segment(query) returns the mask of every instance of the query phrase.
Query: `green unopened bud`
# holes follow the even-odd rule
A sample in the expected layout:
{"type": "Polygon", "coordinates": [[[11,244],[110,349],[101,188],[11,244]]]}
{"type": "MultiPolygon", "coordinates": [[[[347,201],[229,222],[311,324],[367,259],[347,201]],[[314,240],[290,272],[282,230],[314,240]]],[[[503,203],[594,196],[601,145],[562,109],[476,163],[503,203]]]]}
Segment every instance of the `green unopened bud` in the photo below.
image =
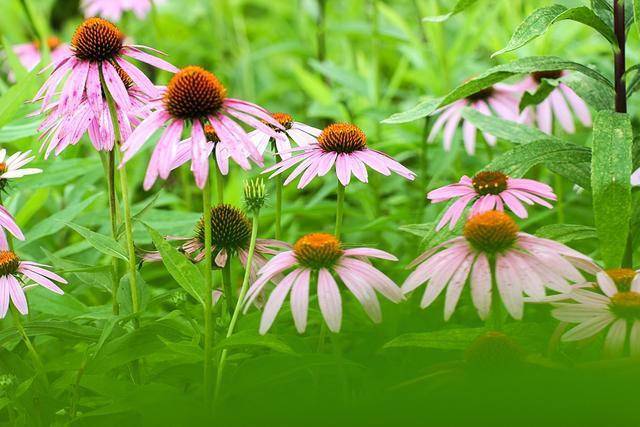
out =
{"type": "Polygon", "coordinates": [[[16,381],[16,379],[15,375],[11,374],[1,374],[0,377],[0,390],[5,390],[10,387],[13,386],[16,381]]]}
{"type": "Polygon", "coordinates": [[[257,212],[264,206],[266,197],[266,189],[263,178],[256,178],[254,179],[245,181],[244,188],[244,199],[247,210],[253,212],[257,212]]]}

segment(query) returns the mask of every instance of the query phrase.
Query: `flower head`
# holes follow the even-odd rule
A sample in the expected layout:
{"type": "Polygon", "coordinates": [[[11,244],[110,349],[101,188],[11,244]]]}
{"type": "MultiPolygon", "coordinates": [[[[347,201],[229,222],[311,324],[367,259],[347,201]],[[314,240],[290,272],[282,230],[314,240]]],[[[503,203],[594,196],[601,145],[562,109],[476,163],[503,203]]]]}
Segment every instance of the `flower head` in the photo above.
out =
{"type": "Polygon", "coordinates": [[[387,155],[379,151],[368,148],[366,134],[355,125],[343,123],[328,125],[318,137],[316,143],[294,149],[302,152],[269,168],[263,172],[273,172],[272,177],[281,173],[296,165],[297,166],[284,182],[285,186],[302,174],[298,188],[304,188],[314,177],[326,175],[335,164],[337,178],[344,187],[350,183],[352,173],[359,181],[368,182],[367,166],[384,175],[390,175],[392,171],[410,180],[415,179],[415,174],[387,155]]]}
{"type": "MultiPolygon", "coordinates": [[[[21,64],[26,70],[31,71],[39,64],[42,59],[40,41],[38,40],[32,42],[20,44],[13,46],[13,50],[21,64]]],[[[61,42],[59,38],[54,36],[52,36],[47,39],[47,46],[51,54],[51,59],[55,62],[61,59],[62,56],[69,54],[69,46],[61,42]]],[[[10,73],[9,78],[12,82],[16,79],[13,73],[10,73]]]]}
{"type": "Polygon", "coordinates": [[[126,57],[144,62],[161,69],[171,72],[178,71],[175,67],[164,60],[145,52],[147,50],[157,51],[144,46],[130,45],[125,42],[125,36],[116,25],[101,18],[89,18],[77,27],[72,38],[70,51],[52,64],[53,72],[36,95],[35,100],[43,99],[42,111],[49,109],[58,87],[62,84],[62,90],[56,106],[60,114],[72,114],[86,98],[89,105],[97,112],[102,109],[103,89],[108,90],[115,102],[123,111],[131,110],[131,103],[125,84],[119,74],[119,69],[126,73],[139,89],[150,97],[158,96],[158,90],[145,74],[125,59],[126,57]],[[107,88],[102,88],[102,79],[107,88]]]}
{"type": "MultiPolygon", "coordinates": [[[[485,115],[496,115],[504,119],[514,121],[518,120],[519,110],[519,97],[521,90],[516,87],[504,84],[497,84],[462,99],[440,109],[440,115],[434,124],[428,138],[428,142],[433,142],[444,127],[444,136],[443,143],[446,151],[450,150],[459,124],[462,120],[464,146],[468,154],[473,155],[475,152],[477,132],[476,126],[462,118],[463,108],[470,107],[485,115]]],[[[483,131],[484,138],[490,146],[494,146],[497,141],[496,137],[483,131]]]]}
{"type": "Polygon", "coordinates": [[[56,293],[61,294],[65,293],[54,282],[66,284],[66,280],[54,273],[44,268],[48,266],[33,262],[25,261],[21,261],[17,255],[9,248],[4,233],[0,230],[0,318],[4,318],[8,310],[10,300],[22,315],[28,314],[28,306],[24,290],[32,286],[23,287],[21,283],[30,280],[56,293]]]}
{"type": "MultiPolygon", "coordinates": [[[[532,106],[528,107],[523,111],[521,121],[530,124],[536,123],[539,129],[546,133],[551,134],[553,130],[553,125],[554,117],[560,124],[567,133],[575,133],[575,126],[573,115],[574,113],[585,127],[591,126],[592,122],[591,115],[585,102],[570,88],[564,82],[558,82],[556,87],[554,88],[546,99],[536,106],[532,106]]],[[[564,71],[559,70],[557,71],[545,71],[533,73],[524,79],[521,83],[517,85],[519,89],[533,93],[536,92],[543,80],[547,79],[552,80],[556,80],[568,74],[564,71]]]]}
{"type": "Polygon", "coordinates": [[[315,284],[310,278],[317,276],[317,293],[320,309],[329,329],[334,332],[339,332],[342,318],[342,305],[339,286],[334,277],[334,273],[362,305],[368,316],[376,323],[381,321],[381,311],[375,290],[393,302],[400,302],[403,298],[400,289],[385,275],[370,264],[365,258],[377,258],[396,261],[395,257],[387,252],[370,248],[343,249],[341,242],[332,235],[323,233],[314,233],[302,237],[293,245],[293,250],[282,252],[271,259],[259,272],[259,277],[250,288],[244,301],[246,310],[258,296],[262,294],[269,282],[280,274],[290,270],[270,294],[265,305],[260,325],[260,333],[264,334],[269,330],[287,295],[291,292],[291,306],[295,326],[300,333],[305,331],[307,324],[310,286],[315,284]]]}
{"type": "Polygon", "coordinates": [[[260,130],[256,130],[250,133],[249,136],[259,152],[263,154],[269,145],[270,141],[274,141],[274,152],[281,159],[287,159],[291,157],[292,140],[297,146],[308,146],[317,142],[316,138],[320,135],[321,130],[315,128],[294,120],[292,116],[286,113],[277,112],[279,113],[272,113],[272,117],[281,125],[281,128],[274,128],[276,133],[275,137],[265,133],[260,130]]]}
{"type": "Polygon", "coordinates": [[[402,289],[407,294],[426,282],[427,286],[420,306],[426,308],[446,289],[444,320],[449,319],[454,312],[465,284],[469,280],[472,300],[481,319],[485,320],[489,313],[492,297],[492,269],[494,269],[497,289],[504,305],[513,318],[521,319],[523,314],[524,294],[537,298],[544,298],[546,288],[563,293],[571,292],[571,283],[582,283],[584,279],[578,269],[593,273],[600,271],[590,258],[564,245],[551,240],[539,238],[520,231],[513,219],[503,212],[489,211],[471,217],[465,225],[463,236],[452,239],[425,252],[412,262],[410,267],[417,267],[404,282],[402,289]]]}
{"type": "Polygon", "coordinates": [[[25,238],[21,230],[16,223],[13,217],[6,208],[0,205],[0,239],[6,239],[3,230],[7,230],[15,237],[20,240],[24,240],[25,238]]]}
{"type": "Polygon", "coordinates": [[[598,275],[598,282],[602,293],[584,289],[576,290],[570,294],[571,302],[562,302],[554,304],[553,316],[560,321],[579,324],[562,335],[562,340],[567,342],[584,340],[598,334],[608,327],[604,345],[605,351],[610,356],[618,356],[623,353],[628,335],[630,353],[634,356],[640,355],[640,282],[637,278],[637,274],[629,281],[630,271],[616,271],[612,273],[603,273],[598,275]]]}
{"type": "Polygon", "coordinates": [[[42,170],[37,168],[22,168],[28,163],[34,160],[35,156],[30,156],[31,150],[24,152],[16,152],[7,158],[7,149],[0,149],[0,191],[5,190],[10,180],[42,172],[42,170]]]}
{"type": "Polygon", "coordinates": [[[228,174],[228,161],[230,157],[245,169],[250,169],[249,159],[262,166],[262,158],[244,130],[234,119],[260,130],[274,137],[276,133],[272,127],[278,128],[282,126],[262,108],[248,102],[227,97],[227,90],[215,75],[197,66],[188,66],[174,75],[166,88],[161,89],[162,97],[147,106],[154,112],[145,118],[123,145],[124,156],[123,163],[127,161],[140,149],[153,133],[166,124],[167,126],[155,147],[147,169],[145,188],[150,188],[157,176],[166,179],[171,171],[179,144],[189,144],[191,155],[185,161],[191,160],[191,168],[198,186],[203,188],[209,174],[209,157],[214,150],[218,167],[223,174],[228,174]],[[183,129],[190,126],[190,138],[180,142],[183,129]]]}
{"type": "Polygon", "coordinates": [[[551,187],[536,180],[511,178],[499,171],[485,171],[477,173],[472,179],[464,175],[458,183],[445,186],[429,192],[427,196],[433,203],[437,203],[457,198],[442,217],[436,229],[439,230],[449,223],[450,229],[454,228],[469,203],[474,202],[469,216],[492,210],[504,211],[504,204],[520,218],[525,218],[529,215],[522,202],[529,205],[538,204],[552,209],[552,204],[543,199],[553,200],[557,199],[551,187]]]}
{"type": "Polygon", "coordinates": [[[85,17],[99,16],[116,22],[120,20],[124,12],[131,11],[135,14],[138,19],[144,19],[152,7],[152,2],[159,3],[164,2],[164,0],[82,0],[81,4],[85,17]]]}

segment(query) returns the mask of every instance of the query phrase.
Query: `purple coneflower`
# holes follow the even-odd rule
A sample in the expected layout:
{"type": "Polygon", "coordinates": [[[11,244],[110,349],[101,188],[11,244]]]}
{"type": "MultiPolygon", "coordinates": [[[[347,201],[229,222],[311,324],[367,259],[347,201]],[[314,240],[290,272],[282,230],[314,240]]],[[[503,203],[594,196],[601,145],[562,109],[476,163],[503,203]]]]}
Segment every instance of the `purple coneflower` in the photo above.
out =
{"type": "Polygon", "coordinates": [[[425,252],[411,263],[410,267],[417,267],[404,282],[402,289],[404,293],[409,293],[427,281],[427,287],[421,302],[421,308],[428,307],[446,289],[444,317],[447,321],[454,312],[465,284],[469,279],[472,301],[481,319],[486,319],[490,311],[492,298],[492,269],[495,275],[497,290],[507,310],[514,319],[522,319],[524,300],[523,293],[537,299],[545,297],[545,287],[564,294],[572,290],[571,283],[580,283],[585,281],[578,268],[593,274],[600,270],[588,257],[564,245],[551,240],[539,238],[519,231],[518,226],[509,215],[498,211],[488,211],[472,217],[465,224],[463,236],[454,238],[425,252]]]}
{"type": "Polygon", "coordinates": [[[146,16],[151,9],[153,1],[158,4],[165,0],[82,0],[82,7],[85,17],[99,16],[116,22],[120,20],[124,12],[131,11],[135,14],[137,18],[142,19],[146,16]]]}
{"type": "MultiPolygon", "coordinates": [[[[532,106],[528,107],[523,111],[521,121],[530,124],[537,123],[538,128],[547,134],[551,134],[553,130],[553,121],[554,115],[566,133],[575,133],[576,128],[574,123],[573,114],[575,114],[585,127],[591,126],[592,122],[591,115],[585,102],[570,88],[562,82],[558,82],[557,86],[549,95],[546,99],[536,106],[532,106]]],[[[564,71],[546,71],[544,72],[536,72],[526,77],[517,87],[523,91],[527,91],[535,93],[543,79],[558,79],[568,74],[564,71]]]]}
{"type": "MultiPolygon", "coordinates": [[[[13,46],[13,50],[21,64],[26,70],[31,71],[39,64],[41,60],[40,41],[37,40],[33,42],[20,44],[13,46]]],[[[65,56],[69,56],[70,52],[68,45],[62,43],[58,37],[52,36],[47,39],[47,43],[51,56],[52,62],[57,62],[65,56]]],[[[13,81],[13,76],[9,78],[13,81]]]]}
{"type": "MultiPolygon", "coordinates": [[[[47,116],[39,128],[43,142],[42,147],[45,151],[45,159],[52,153],[58,155],[69,146],[77,144],[85,133],[88,133],[90,141],[97,151],[113,151],[116,136],[106,95],[102,90],[102,96],[95,98],[93,102],[89,101],[88,97],[84,96],[74,111],[70,112],[61,111],[59,102],[52,102],[47,109],[47,116]]],[[[128,138],[139,121],[138,117],[143,111],[150,98],[137,87],[133,81],[120,66],[116,66],[116,70],[125,87],[129,102],[129,108],[125,110],[120,104],[114,104],[121,138],[128,138]]]]}
{"type": "Polygon", "coordinates": [[[5,229],[11,233],[15,237],[20,240],[24,240],[25,238],[21,230],[18,226],[13,217],[7,209],[0,205],[0,237],[4,239],[5,238],[4,234],[2,230],[5,229]]]}
{"type": "Polygon", "coordinates": [[[32,286],[22,287],[21,283],[29,279],[53,292],[60,294],[64,293],[53,281],[66,284],[66,280],[54,273],[44,268],[46,265],[33,262],[21,261],[18,257],[9,247],[4,233],[0,231],[0,318],[4,318],[8,310],[10,300],[22,315],[28,314],[28,306],[24,290],[32,286]]]}
{"type": "Polygon", "coordinates": [[[597,282],[602,293],[581,289],[568,294],[572,302],[564,302],[554,304],[553,316],[560,321],[579,324],[564,334],[561,339],[566,342],[583,340],[594,336],[606,328],[609,327],[604,344],[605,353],[612,356],[618,356],[623,353],[628,335],[630,352],[632,356],[640,355],[640,279],[636,271],[629,269],[614,269],[600,272],[597,276],[597,282]]]}
{"type": "MultiPolygon", "coordinates": [[[[440,132],[444,128],[443,146],[446,151],[450,151],[458,125],[462,120],[464,146],[468,154],[472,155],[475,153],[477,130],[476,126],[462,118],[462,112],[465,107],[470,107],[485,115],[494,115],[510,121],[517,121],[519,117],[519,97],[520,91],[514,86],[503,84],[497,84],[489,88],[480,91],[463,99],[457,101],[439,110],[441,114],[435,122],[426,142],[432,143],[440,132]]],[[[488,133],[482,132],[486,142],[491,146],[496,145],[496,137],[488,133]]]]}
{"type": "Polygon", "coordinates": [[[254,128],[259,129],[275,138],[277,133],[270,127],[281,128],[280,124],[265,110],[254,104],[244,101],[227,97],[227,90],[213,74],[197,66],[189,66],[175,74],[166,88],[162,88],[162,97],[147,106],[154,111],[145,118],[123,145],[124,156],[123,162],[128,161],[157,130],[168,123],[154,150],[147,173],[154,174],[156,170],[162,179],[168,177],[184,127],[191,126],[189,142],[191,146],[191,168],[199,188],[203,188],[209,174],[209,157],[216,146],[216,142],[208,141],[204,126],[210,125],[215,133],[215,138],[222,142],[220,150],[231,150],[228,154],[242,166],[248,167],[247,157],[240,153],[247,152],[255,163],[262,166],[262,157],[250,140],[246,132],[232,117],[254,128]]]}
{"type": "Polygon", "coordinates": [[[300,238],[295,244],[292,250],[280,253],[271,259],[259,272],[260,277],[253,284],[247,293],[244,303],[246,310],[263,291],[267,285],[273,278],[289,269],[294,268],[276,286],[267,299],[262,316],[259,331],[263,335],[269,330],[287,295],[291,292],[291,309],[296,329],[301,333],[306,330],[311,279],[317,275],[317,292],[319,306],[327,325],[332,332],[339,332],[342,318],[342,305],[340,291],[333,276],[334,272],[360,303],[369,317],[378,324],[382,317],[380,306],[376,296],[376,290],[390,300],[397,303],[403,299],[402,293],[392,280],[370,264],[366,258],[377,258],[398,261],[393,255],[377,249],[361,248],[343,249],[340,241],[332,235],[323,233],[313,233],[300,238]]]}
{"type": "Polygon", "coordinates": [[[469,203],[473,202],[470,216],[492,210],[503,211],[505,205],[520,218],[528,217],[527,211],[522,202],[531,205],[536,203],[551,209],[551,204],[543,199],[558,200],[550,186],[534,180],[511,178],[501,172],[493,171],[486,171],[477,173],[472,179],[464,175],[458,183],[445,186],[429,192],[427,196],[432,203],[437,203],[457,198],[444,215],[435,230],[440,230],[449,222],[450,230],[454,228],[469,203]]]}
{"type": "MultiPolygon", "coordinates": [[[[275,145],[275,153],[282,159],[287,159],[291,157],[291,139],[298,146],[305,147],[317,143],[317,137],[321,134],[321,130],[302,123],[295,121],[291,115],[279,112],[272,114],[272,117],[279,122],[282,127],[281,129],[273,128],[276,132],[275,145]]],[[[255,130],[248,135],[260,153],[263,154],[269,145],[269,141],[274,137],[259,130],[255,130]]]]}
{"type": "Polygon", "coordinates": [[[64,83],[57,106],[59,114],[71,114],[79,107],[85,97],[96,112],[100,112],[103,103],[102,76],[107,89],[118,106],[126,112],[131,108],[131,101],[125,85],[118,71],[118,66],[145,93],[151,96],[157,95],[157,89],[145,74],[125,59],[127,57],[141,61],[170,72],[175,72],[179,70],[169,63],[144,51],[144,49],[159,53],[149,47],[125,44],[124,35],[115,25],[101,18],[90,18],[77,27],[71,41],[71,50],[52,65],[54,70],[34,99],[43,98],[43,111],[48,108],[59,86],[68,74],[69,78],[64,83]]]}
{"type": "Polygon", "coordinates": [[[335,164],[337,178],[343,186],[348,186],[352,173],[359,181],[368,182],[367,166],[384,175],[389,175],[394,172],[410,180],[415,179],[415,174],[387,155],[381,152],[367,147],[366,136],[362,130],[353,124],[339,123],[327,126],[318,137],[317,143],[294,149],[303,151],[267,169],[264,173],[273,172],[272,177],[281,173],[296,165],[298,165],[283,183],[286,185],[302,174],[298,188],[304,188],[314,177],[326,175],[335,164]]]}

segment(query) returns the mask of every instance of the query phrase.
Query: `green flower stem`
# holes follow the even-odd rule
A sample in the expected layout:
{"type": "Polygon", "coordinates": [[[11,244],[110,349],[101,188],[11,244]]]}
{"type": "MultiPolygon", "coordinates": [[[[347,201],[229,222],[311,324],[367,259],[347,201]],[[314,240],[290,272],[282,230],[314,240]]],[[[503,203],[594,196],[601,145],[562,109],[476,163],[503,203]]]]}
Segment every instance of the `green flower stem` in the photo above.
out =
{"type": "MultiPolygon", "coordinates": [[[[126,244],[127,246],[128,258],[129,281],[132,304],[133,324],[135,329],[139,329],[139,303],[137,281],[137,273],[135,248],[133,238],[133,225],[126,168],[123,164],[119,174],[120,178],[121,194],[123,204],[126,244]]],[[[108,89],[101,71],[100,75],[103,91],[106,97],[107,102],[114,130],[115,138],[114,151],[118,149],[122,142],[122,138],[120,129],[114,100],[108,89]]],[[[134,374],[137,369],[135,369],[136,365],[134,363],[134,374]]]]}
{"type": "MultiPolygon", "coordinates": [[[[258,231],[259,215],[259,211],[255,211],[253,217],[251,239],[246,263],[244,276],[242,286],[228,328],[226,335],[226,339],[233,335],[235,327],[241,312],[243,301],[248,290],[251,271],[251,266],[255,250],[258,231]]],[[[219,393],[227,357],[228,351],[225,347],[221,354],[218,365],[215,396],[218,397],[219,393]]]]}
{"type": "Polygon", "coordinates": [[[211,396],[211,380],[213,375],[212,368],[212,353],[214,334],[213,303],[212,262],[212,236],[211,213],[211,179],[208,177],[202,192],[203,202],[204,244],[205,255],[204,260],[205,301],[204,308],[204,326],[205,330],[204,345],[204,376],[205,398],[206,403],[210,402],[211,396]]]}
{"type": "Polygon", "coordinates": [[[224,178],[221,172],[215,163],[214,167],[216,172],[216,180],[217,190],[216,194],[217,198],[217,203],[219,204],[223,204],[224,202],[224,178]]]}
{"type": "Polygon", "coordinates": [[[336,213],[335,236],[338,239],[340,239],[342,229],[343,215],[344,211],[344,207],[345,187],[338,181],[337,190],[337,198],[336,213]]]}
{"type": "Polygon", "coordinates": [[[28,351],[32,358],[35,365],[36,369],[42,378],[44,383],[48,388],[48,381],[45,369],[43,364],[32,342],[26,332],[22,324],[21,316],[13,306],[11,310],[15,327],[19,332],[26,346],[28,351]]]}
{"type": "MultiPolygon", "coordinates": [[[[275,178],[276,201],[275,212],[275,240],[281,240],[282,236],[282,206],[283,184],[283,179],[282,174],[278,174],[275,178]]],[[[277,153],[277,149],[275,141],[272,137],[271,142],[272,150],[277,153]]],[[[278,154],[275,154],[275,159],[276,163],[280,162],[281,158],[278,154]]]]}
{"type": "Polygon", "coordinates": [[[233,290],[231,284],[231,256],[229,255],[227,260],[224,266],[221,270],[221,276],[223,287],[224,292],[227,303],[228,312],[230,316],[233,316],[233,290]]]}
{"type": "MultiPolygon", "coordinates": [[[[107,185],[111,231],[112,237],[114,241],[118,241],[118,215],[117,200],[115,182],[115,150],[111,150],[107,155],[103,155],[103,160],[106,156],[106,162],[103,162],[105,167],[105,175],[107,179],[107,185]]],[[[117,293],[119,285],[119,280],[120,276],[119,271],[119,263],[118,258],[114,256],[111,260],[112,266],[112,312],[115,316],[119,314],[119,305],[117,301],[117,293]]]]}
{"type": "Polygon", "coordinates": [[[496,274],[496,262],[495,257],[491,256],[489,258],[489,262],[491,273],[491,310],[485,324],[488,330],[497,331],[502,331],[503,327],[502,321],[503,313],[497,285],[496,274]]]}

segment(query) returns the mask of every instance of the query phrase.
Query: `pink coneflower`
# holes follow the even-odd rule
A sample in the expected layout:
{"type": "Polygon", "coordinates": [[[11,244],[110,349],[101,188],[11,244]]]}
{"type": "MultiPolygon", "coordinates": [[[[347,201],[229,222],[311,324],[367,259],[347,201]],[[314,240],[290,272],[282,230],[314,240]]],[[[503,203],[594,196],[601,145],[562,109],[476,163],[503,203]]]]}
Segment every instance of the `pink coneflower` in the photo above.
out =
{"type": "Polygon", "coordinates": [[[474,202],[469,216],[492,210],[503,211],[505,205],[520,218],[528,217],[527,211],[522,202],[531,205],[536,203],[551,209],[553,205],[542,199],[558,200],[550,186],[534,180],[526,179],[515,179],[496,171],[486,171],[477,173],[472,179],[464,175],[458,183],[445,186],[429,192],[427,196],[432,203],[437,203],[457,198],[456,202],[452,204],[443,216],[436,229],[440,230],[449,222],[450,230],[454,228],[469,203],[474,202]]]}
{"type": "Polygon", "coordinates": [[[4,233],[2,230],[5,229],[11,233],[15,237],[20,240],[24,240],[25,238],[21,230],[18,226],[13,217],[7,209],[0,205],[0,237],[4,239],[5,238],[4,233]]]}
{"type": "MultiPolygon", "coordinates": [[[[26,70],[31,71],[40,63],[41,59],[40,43],[38,40],[33,42],[20,44],[13,46],[13,50],[21,64],[26,70]]],[[[50,51],[52,62],[58,62],[64,57],[70,55],[70,50],[68,46],[60,41],[59,37],[52,36],[47,39],[47,44],[50,51]]],[[[9,79],[14,80],[12,73],[9,79]]]]}
{"type": "Polygon", "coordinates": [[[352,173],[359,181],[368,182],[367,166],[387,176],[394,172],[410,180],[415,179],[415,174],[387,155],[379,151],[368,148],[364,132],[355,125],[343,123],[328,125],[319,135],[317,143],[291,150],[301,150],[302,152],[280,162],[264,171],[264,173],[273,172],[272,177],[281,173],[296,165],[298,165],[283,183],[286,185],[302,174],[298,188],[304,188],[314,177],[326,175],[335,164],[336,174],[341,184],[346,187],[351,179],[352,173]]]}
{"type": "Polygon", "coordinates": [[[165,0],[82,0],[82,7],[85,17],[99,16],[116,22],[120,20],[124,12],[131,11],[135,14],[137,18],[142,19],[146,16],[151,9],[152,3],[159,4],[165,0]]]}
{"type": "Polygon", "coordinates": [[[569,296],[573,302],[555,303],[552,315],[560,321],[579,324],[564,334],[561,340],[567,342],[578,341],[593,337],[608,327],[604,345],[605,352],[611,356],[618,356],[623,353],[628,335],[630,352],[632,356],[640,355],[640,282],[636,271],[628,269],[615,269],[602,272],[598,274],[598,282],[600,289],[604,294],[582,289],[572,292],[569,296]]]}
{"type": "Polygon", "coordinates": [[[129,45],[124,43],[125,36],[115,25],[101,18],[90,18],[77,27],[71,42],[71,50],[59,60],[53,63],[53,71],[34,99],[43,98],[43,110],[47,110],[58,87],[68,74],[69,78],[64,82],[57,108],[60,114],[72,114],[86,98],[95,111],[100,111],[103,97],[101,79],[102,74],[106,87],[116,103],[122,110],[127,111],[131,108],[131,102],[125,84],[120,77],[117,67],[121,68],[142,91],[151,96],[157,96],[157,89],[144,73],[125,59],[127,57],[141,61],[170,72],[179,71],[174,66],[159,58],[146,53],[143,49],[154,50],[145,46],[129,45]]]}
{"type": "MultiPolygon", "coordinates": [[[[556,118],[564,130],[568,133],[575,133],[575,126],[573,115],[574,113],[585,127],[591,126],[592,122],[591,115],[585,102],[570,88],[562,82],[558,82],[557,86],[549,95],[546,99],[536,106],[527,107],[522,114],[522,120],[526,123],[532,124],[537,123],[538,128],[547,134],[551,134],[553,130],[553,116],[556,118]]],[[[535,93],[543,79],[558,79],[568,74],[564,71],[545,71],[534,73],[526,77],[518,86],[519,89],[535,93]]]]}
{"type": "Polygon", "coordinates": [[[291,292],[291,309],[296,329],[301,333],[306,330],[311,278],[317,274],[317,291],[319,307],[329,329],[334,332],[339,332],[342,318],[342,305],[340,291],[333,276],[334,272],[361,304],[367,314],[374,322],[379,323],[382,317],[379,303],[376,296],[376,290],[390,300],[397,303],[403,299],[402,293],[392,280],[370,264],[367,258],[377,258],[398,261],[393,255],[377,249],[365,248],[342,249],[341,242],[332,235],[323,233],[313,233],[300,238],[295,244],[292,250],[281,253],[272,258],[259,272],[260,278],[252,284],[245,298],[245,311],[264,290],[267,285],[273,278],[287,270],[293,268],[276,286],[269,296],[263,311],[259,330],[260,334],[265,334],[270,328],[288,293],[291,292]]]}
{"type": "Polygon", "coordinates": [[[65,293],[52,281],[67,284],[66,280],[56,274],[45,269],[46,265],[33,262],[21,261],[15,253],[9,249],[5,235],[0,230],[0,318],[4,318],[8,310],[10,299],[20,313],[24,315],[28,314],[28,306],[24,290],[32,286],[23,288],[21,284],[29,279],[38,284],[56,293],[61,294],[65,293]]]}
{"type": "MultiPolygon", "coordinates": [[[[274,128],[277,136],[275,139],[275,153],[282,159],[287,159],[291,157],[291,140],[298,146],[308,146],[317,143],[317,137],[321,134],[321,130],[293,120],[291,115],[279,112],[272,114],[273,118],[277,120],[283,128],[281,129],[274,128]]],[[[255,130],[248,135],[260,153],[263,154],[269,145],[270,140],[274,137],[259,130],[255,130]]]]}
{"type": "Polygon", "coordinates": [[[634,186],[640,186],[640,168],[638,168],[631,176],[631,184],[634,186]]]}
{"type": "Polygon", "coordinates": [[[10,180],[42,172],[42,170],[37,168],[22,168],[28,163],[34,160],[35,156],[30,156],[31,150],[24,152],[16,152],[10,156],[6,157],[7,152],[6,149],[0,149],[0,191],[4,190],[8,184],[10,180]]]}
{"type": "Polygon", "coordinates": [[[566,246],[551,240],[539,238],[520,231],[513,219],[503,212],[489,211],[471,217],[464,226],[464,236],[452,239],[425,252],[412,262],[410,267],[418,266],[404,282],[402,289],[404,293],[409,293],[424,283],[428,283],[420,306],[426,308],[447,288],[445,300],[445,320],[451,318],[468,278],[470,283],[472,301],[481,319],[486,319],[490,311],[492,296],[492,268],[495,272],[496,286],[505,307],[512,317],[520,320],[523,315],[523,293],[537,299],[545,297],[545,287],[564,294],[571,291],[570,283],[580,283],[584,280],[578,268],[593,274],[599,270],[590,258],[566,246]]]}
{"type": "MultiPolygon", "coordinates": [[[[517,121],[519,117],[519,90],[513,86],[502,84],[497,84],[444,107],[439,110],[441,114],[435,122],[426,142],[432,143],[444,127],[443,145],[446,151],[450,150],[459,124],[462,120],[464,146],[468,154],[472,155],[475,153],[477,129],[472,123],[461,118],[464,107],[470,107],[485,115],[494,115],[510,121],[517,121]]],[[[489,133],[482,132],[486,142],[491,146],[495,146],[497,138],[489,133]]]]}
{"type": "Polygon", "coordinates": [[[199,188],[203,188],[209,173],[209,157],[216,146],[215,142],[208,141],[204,126],[209,124],[215,133],[215,137],[226,147],[231,150],[229,155],[241,164],[249,162],[241,155],[234,157],[237,153],[248,152],[255,163],[262,166],[262,157],[250,140],[246,132],[232,117],[243,123],[276,137],[276,133],[271,127],[281,128],[280,124],[265,110],[254,104],[244,101],[227,97],[227,90],[213,74],[197,66],[189,66],[175,74],[166,88],[162,89],[162,98],[149,104],[149,108],[154,110],[136,129],[123,145],[124,156],[123,162],[127,161],[138,151],[151,135],[167,123],[169,124],[158,141],[151,159],[148,171],[158,171],[161,178],[167,179],[183,129],[190,125],[191,168],[199,188]]]}
{"type": "MultiPolygon", "coordinates": [[[[224,267],[232,256],[237,256],[242,265],[246,265],[251,235],[251,223],[245,214],[239,209],[233,206],[224,204],[213,207],[211,211],[212,239],[212,258],[215,265],[220,268],[224,267]]],[[[181,250],[195,262],[200,262],[205,259],[204,224],[202,217],[195,227],[195,235],[191,237],[167,237],[168,240],[187,241],[181,246],[181,250]]],[[[285,249],[289,249],[290,245],[276,240],[266,239],[257,239],[251,268],[254,275],[267,261],[266,256],[276,254],[285,249]]],[[[157,261],[162,260],[158,252],[148,252],[141,257],[146,261],[157,261]]]]}
{"type": "MultiPolygon", "coordinates": [[[[97,151],[111,151],[115,144],[115,133],[106,94],[102,90],[102,95],[94,98],[91,103],[85,95],[73,112],[62,112],[58,102],[51,103],[47,110],[47,117],[39,127],[46,159],[52,152],[57,156],[68,146],[77,144],[85,133],[88,133],[90,141],[97,151]]],[[[120,66],[116,66],[119,77],[124,84],[130,105],[128,110],[123,109],[118,103],[114,105],[119,126],[121,138],[128,138],[139,121],[138,117],[150,99],[147,95],[140,90],[120,66]]]]}

